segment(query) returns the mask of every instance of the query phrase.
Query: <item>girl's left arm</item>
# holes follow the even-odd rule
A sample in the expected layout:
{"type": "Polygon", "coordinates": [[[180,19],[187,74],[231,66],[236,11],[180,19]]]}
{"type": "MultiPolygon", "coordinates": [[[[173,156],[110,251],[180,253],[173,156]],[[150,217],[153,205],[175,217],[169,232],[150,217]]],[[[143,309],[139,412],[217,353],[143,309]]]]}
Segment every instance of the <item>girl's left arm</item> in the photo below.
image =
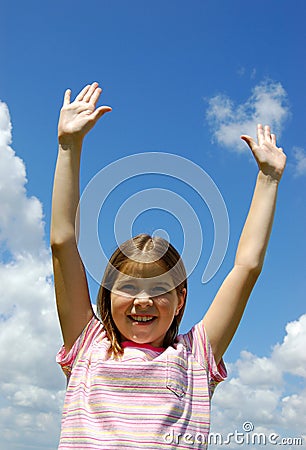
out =
{"type": "Polygon", "coordinates": [[[276,147],[276,136],[271,133],[269,126],[258,125],[257,132],[257,144],[251,137],[244,135],[240,137],[249,145],[259,168],[259,172],[250,208],[239,242],[236,254],[234,266],[225,279],[203,319],[205,328],[209,339],[216,362],[220,361],[232,338],[238,326],[252,290],[261,271],[272,227],[277,197],[278,186],[286,164],[286,156],[281,148],[276,147]]]}

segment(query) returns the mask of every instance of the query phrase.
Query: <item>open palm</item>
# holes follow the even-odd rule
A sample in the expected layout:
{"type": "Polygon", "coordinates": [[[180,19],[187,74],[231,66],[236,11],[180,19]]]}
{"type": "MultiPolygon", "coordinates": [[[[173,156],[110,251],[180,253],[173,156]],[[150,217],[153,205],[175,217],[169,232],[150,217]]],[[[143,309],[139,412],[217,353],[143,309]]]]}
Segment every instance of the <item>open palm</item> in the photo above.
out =
{"type": "Polygon", "coordinates": [[[260,169],[265,175],[268,175],[277,180],[280,180],[286,164],[286,156],[282,148],[276,146],[276,135],[271,133],[270,126],[266,125],[264,128],[260,123],[257,128],[257,142],[249,136],[243,134],[241,137],[249,146],[260,169]]]}
{"type": "Polygon", "coordinates": [[[72,138],[82,140],[87,133],[91,130],[98,120],[103,114],[112,110],[110,106],[103,106],[96,108],[97,103],[100,97],[102,90],[98,85],[98,83],[93,83],[90,85],[85,86],[77,96],[73,102],[71,102],[71,90],[69,89],[65,92],[63,105],[60,114],[58,129],[59,140],[64,141],[72,138]]]}

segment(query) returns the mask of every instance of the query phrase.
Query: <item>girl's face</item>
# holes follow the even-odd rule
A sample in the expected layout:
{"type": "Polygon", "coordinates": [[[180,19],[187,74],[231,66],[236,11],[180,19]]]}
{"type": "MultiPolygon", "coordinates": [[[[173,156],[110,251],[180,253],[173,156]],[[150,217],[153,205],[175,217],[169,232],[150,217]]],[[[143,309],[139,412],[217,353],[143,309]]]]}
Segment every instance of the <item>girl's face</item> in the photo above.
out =
{"type": "Polygon", "coordinates": [[[158,263],[143,264],[127,263],[123,269],[125,273],[121,273],[117,278],[114,284],[111,294],[111,312],[113,320],[121,335],[123,341],[126,340],[141,344],[149,344],[155,347],[161,347],[167,332],[172,323],[174,316],[177,315],[184,304],[186,293],[185,289],[180,293],[175,289],[172,278],[158,263]],[[158,277],[157,281],[154,277],[158,277]]]}

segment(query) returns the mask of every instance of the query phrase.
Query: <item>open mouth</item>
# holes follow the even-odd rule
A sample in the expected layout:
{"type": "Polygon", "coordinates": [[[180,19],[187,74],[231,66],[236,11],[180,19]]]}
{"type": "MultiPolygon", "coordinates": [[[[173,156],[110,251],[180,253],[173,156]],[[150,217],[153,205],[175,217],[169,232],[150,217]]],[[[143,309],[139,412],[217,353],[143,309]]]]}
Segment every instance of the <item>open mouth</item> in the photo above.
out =
{"type": "Polygon", "coordinates": [[[149,323],[153,322],[156,318],[155,316],[147,316],[133,315],[129,315],[128,318],[134,322],[141,323],[149,323]]]}

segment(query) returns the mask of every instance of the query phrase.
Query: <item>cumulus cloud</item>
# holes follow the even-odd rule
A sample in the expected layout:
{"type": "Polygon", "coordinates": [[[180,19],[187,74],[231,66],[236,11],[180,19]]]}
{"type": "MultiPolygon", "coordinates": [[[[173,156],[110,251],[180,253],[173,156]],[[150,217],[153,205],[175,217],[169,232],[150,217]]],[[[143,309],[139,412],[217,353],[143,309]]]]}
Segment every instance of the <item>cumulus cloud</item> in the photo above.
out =
{"type": "Polygon", "coordinates": [[[0,299],[0,361],[1,373],[0,398],[1,448],[8,450],[23,448],[56,448],[59,430],[64,385],[64,381],[54,361],[54,356],[60,345],[60,334],[55,311],[50,254],[44,239],[43,208],[37,197],[28,197],[26,191],[26,172],[24,163],[15,153],[11,147],[11,126],[8,107],[0,101],[0,299]]]}
{"type": "MultiPolygon", "coordinates": [[[[237,431],[242,433],[244,422],[251,422],[254,427],[253,433],[265,433],[267,439],[271,433],[279,434],[280,438],[293,437],[301,438],[305,430],[306,404],[306,356],[305,352],[306,330],[306,315],[302,315],[298,320],[288,323],[286,327],[286,333],[283,342],[275,345],[269,357],[259,357],[245,351],[241,352],[240,358],[234,363],[229,365],[230,376],[228,381],[220,385],[216,391],[213,402],[213,421],[212,432],[221,433],[224,437],[229,433],[237,431]],[[290,379],[290,395],[288,395],[288,375],[290,379]]],[[[233,441],[227,448],[242,448],[233,441]]],[[[269,449],[275,448],[275,444],[267,442],[265,448],[269,449]]]]}
{"type": "Polygon", "coordinates": [[[241,134],[247,134],[253,136],[256,129],[257,123],[270,124],[273,130],[279,137],[284,123],[289,114],[287,94],[281,83],[268,80],[255,86],[250,97],[243,103],[237,104],[231,99],[227,95],[219,94],[209,99],[206,117],[212,129],[214,139],[221,145],[235,151],[246,151],[246,146],[239,138],[241,134]]]}
{"type": "Polygon", "coordinates": [[[293,165],[294,175],[298,177],[301,176],[306,175],[306,152],[303,148],[299,147],[294,147],[293,150],[293,165]]]}
{"type": "Polygon", "coordinates": [[[38,256],[38,252],[47,252],[43,243],[44,228],[42,206],[38,199],[34,197],[30,198],[27,197],[25,188],[26,178],[25,166],[21,159],[17,157],[9,145],[11,141],[11,126],[7,106],[1,102],[0,123],[1,147],[0,182],[0,202],[1,206],[0,225],[0,237],[2,252],[5,248],[10,251],[15,259],[27,255],[38,256]]]}
{"type": "Polygon", "coordinates": [[[286,331],[287,333],[282,344],[277,344],[274,348],[272,356],[272,359],[282,372],[286,372],[306,378],[306,354],[305,350],[306,334],[306,315],[303,315],[299,320],[288,323],[286,327],[286,331]]]}

